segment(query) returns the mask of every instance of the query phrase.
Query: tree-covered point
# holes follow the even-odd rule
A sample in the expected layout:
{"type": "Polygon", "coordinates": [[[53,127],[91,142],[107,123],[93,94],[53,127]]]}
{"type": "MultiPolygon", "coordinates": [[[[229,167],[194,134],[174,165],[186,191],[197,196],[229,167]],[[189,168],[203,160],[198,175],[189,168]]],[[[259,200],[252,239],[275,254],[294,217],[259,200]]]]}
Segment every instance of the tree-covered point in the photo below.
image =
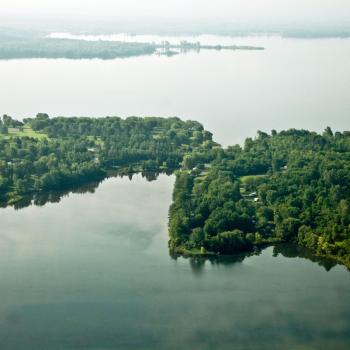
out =
{"type": "Polygon", "coordinates": [[[181,44],[172,44],[166,41],[161,44],[150,43],[105,41],[92,41],[69,39],[49,38],[29,35],[23,37],[2,35],[0,28],[0,59],[12,59],[43,58],[54,59],[58,58],[77,59],[92,59],[96,58],[103,59],[109,59],[122,58],[145,55],[150,55],[155,53],[164,54],[169,56],[183,52],[194,49],[198,50],[202,49],[229,50],[263,50],[262,47],[232,45],[228,46],[218,45],[200,45],[200,43],[191,43],[185,42],[181,44]]]}
{"type": "Polygon", "coordinates": [[[122,42],[94,41],[75,40],[65,39],[39,38],[4,38],[0,37],[0,59],[37,58],[56,58],[79,59],[90,59],[94,58],[107,59],[122,58],[136,56],[153,54],[156,50],[156,46],[150,43],[122,42]]]}
{"type": "Polygon", "coordinates": [[[271,135],[259,131],[257,139],[246,139],[244,147],[234,146],[216,153],[216,158],[211,164],[190,166],[177,172],[172,204],[169,215],[170,247],[173,252],[183,254],[228,254],[251,250],[260,245],[281,242],[293,242],[311,249],[318,254],[332,257],[350,267],[350,132],[334,133],[328,127],[322,135],[304,130],[273,131],[271,135]]]}
{"type": "Polygon", "coordinates": [[[247,138],[243,148],[237,145],[224,149],[212,141],[212,134],[196,121],[183,121],[178,118],[132,117],[124,119],[117,117],[95,118],[50,118],[45,114],[39,114],[34,118],[29,118],[19,121],[5,115],[0,121],[0,201],[3,205],[16,203],[29,195],[73,188],[91,181],[98,181],[106,177],[112,171],[119,173],[177,171],[172,204],[169,211],[170,250],[176,254],[227,254],[250,251],[261,245],[283,242],[293,242],[311,249],[319,255],[330,256],[350,267],[350,132],[334,133],[328,127],[322,135],[304,130],[273,131],[270,135],[260,131],[255,139],[247,138]]]}
{"type": "Polygon", "coordinates": [[[88,181],[98,180],[105,177],[108,171],[123,168],[130,172],[141,171],[170,171],[179,168],[185,154],[194,152],[201,155],[201,161],[210,161],[212,150],[215,145],[209,132],[204,130],[202,125],[194,121],[182,121],[178,118],[163,118],[149,117],[145,118],[131,117],[124,119],[117,117],[95,118],[50,118],[45,114],[38,114],[36,118],[27,118],[21,122],[5,115],[0,122],[0,195],[2,202],[10,204],[14,203],[29,193],[58,189],[59,190],[76,186],[88,181]]]}

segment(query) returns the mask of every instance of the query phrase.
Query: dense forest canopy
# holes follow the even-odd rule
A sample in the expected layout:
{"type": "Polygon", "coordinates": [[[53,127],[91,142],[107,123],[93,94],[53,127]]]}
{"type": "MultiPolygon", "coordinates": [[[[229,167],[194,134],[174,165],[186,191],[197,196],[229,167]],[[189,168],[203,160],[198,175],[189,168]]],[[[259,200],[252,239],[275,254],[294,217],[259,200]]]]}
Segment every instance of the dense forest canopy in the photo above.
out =
{"type": "Polygon", "coordinates": [[[1,199],[10,204],[15,202],[25,195],[34,192],[68,188],[89,181],[101,179],[107,175],[108,170],[123,168],[127,168],[129,172],[138,171],[158,171],[173,170],[179,167],[184,155],[195,151],[205,159],[210,155],[210,151],[215,145],[209,132],[204,130],[202,125],[194,121],[184,122],[177,118],[162,118],[150,117],[146,118],[130,117],[124,120],[118,117],[96,118],[50,118],[45,114],[39,114],[34,118],[28,118],[21,122],[5,115],[0,122],[0,194],[1,199]]]}
{"type": "Polygon", "coordinates": [[[292,241],[311,249],[320,255],[332,256],[350,267],[350,132],[334,133],[328,127],[322,135],[304,130],[273,131],[271,135],[259,131],[257,139],[247,138],[243,148],[235,146],[220,151],[210,165],[199,164],[181,170],[177,174],[173,197],[173,203],[170,209],[170,247],[175,253],[190,254],[196,253],[208,254],[212,253],[227,254],[250,250],[260,245],[292,241]]]}
{"type": "Polygon", "coordinates": [[[243,147],[236,145],[223,149],[212,140],[212,134],[196,121],[183,121],[178,118],[134,117],[123,119],[117,117],[95,118],[50,118],[45,114],[39,114],[35,117],[18,121],[6,115],[0,120],[0,196],[2,203],[13,204],[30,194],[71,188],[88,182],[103,179],[112,170],[132,173],[142,171],[171,172],[176,171],[176,180],[169,215],[170,248],[172,253],[193,255],[228,254],[250,251],[262,245],[284,242],[294,242],[311,249],[319,255],[330,256],[350,267],[350,132],[334,132],[328,127],[322,135],[304,130],[273,131],[269,134],[259,131],[255,139],[247,138],[243,147]]]}

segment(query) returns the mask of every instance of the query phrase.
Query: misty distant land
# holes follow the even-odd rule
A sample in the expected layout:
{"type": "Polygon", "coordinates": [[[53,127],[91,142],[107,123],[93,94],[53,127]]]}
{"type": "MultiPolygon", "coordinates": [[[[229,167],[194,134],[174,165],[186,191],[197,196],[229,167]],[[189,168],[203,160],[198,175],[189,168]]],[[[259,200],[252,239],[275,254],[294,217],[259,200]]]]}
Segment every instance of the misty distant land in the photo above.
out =
{"type": "Polygon", "coordinates": [[[103,40],[93,41],[59,38],[52,38],[45,36],[41,33],[25,33],[19,30],[5,29],[0,29],[0,59],[19,59],[42,58],[92,59],[113,59],[156,54],[161,55],[171,56],[190,51],[195,51],[199,52],[201,49],[210,50],[264,50],[264,48],[259,46],[237,45],[222,45],[218,44],[212,45],[202,45],[199,41],[193,42],[184,40],[177,44],[164,40],[159,43],[149,42],[101,41],[103,40]]]}

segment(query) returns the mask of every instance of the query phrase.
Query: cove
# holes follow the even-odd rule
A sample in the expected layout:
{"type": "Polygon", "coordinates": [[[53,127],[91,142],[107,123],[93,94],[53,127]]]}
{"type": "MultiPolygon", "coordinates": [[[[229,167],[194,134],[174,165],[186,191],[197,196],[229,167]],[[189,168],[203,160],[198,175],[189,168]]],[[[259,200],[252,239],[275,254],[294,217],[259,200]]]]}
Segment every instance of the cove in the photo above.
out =
{"type": "Polygon", "coordinates": [[[270,247],[255,255],[219,261],[179,258],[175,260],[169,256],[167,244],[167,215],[174,183],[174,176],[160,175],[156,181],[149,182],[140,175],[135,175],[130,182],[128,177],[104,180],[92,193],[69,193],[54,203],[47,202],[45,206],[31,205],[20,210],[12,208],[0,209],[0,270],[1,276],[0,341],[1,349],[36,350],[42,348],[50,350],[67,349],[233,349],[299,349],[348,349],[350,342],[349,332],[350,290],[349,273],[345,268],[326,260],[321,261],[314,257],[312,261],[290,246],[270,247]]]}

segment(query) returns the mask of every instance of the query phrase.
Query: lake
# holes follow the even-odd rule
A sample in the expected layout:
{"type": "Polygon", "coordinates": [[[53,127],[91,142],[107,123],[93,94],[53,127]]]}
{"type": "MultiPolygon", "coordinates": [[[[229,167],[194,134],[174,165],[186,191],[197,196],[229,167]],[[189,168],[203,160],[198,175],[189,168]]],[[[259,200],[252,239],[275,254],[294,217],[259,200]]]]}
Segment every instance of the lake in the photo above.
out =
{"type": "MultiPolygon", "coordinates": [[[[348,350],[350,346],[350,271],[329,260],[319,259],[308,252],[288,245],[267,248],[254,255],[207,260],[169,257],[168,247],[167,218],[174,181],[174,176],[160,175],[157,181],[149,181],[137,174],[131,181],[127,178],[109,178],[99,185],[86,186],[62,197],[56,193],[36,198],[33,206],[0,209],[0,346],[1,350],[75,350],[154,349],[317,350],[348,350]]],[[[0,112],[21,118],[45,111],[51,115],[78,116],[134,115],[177,116],[202,122],[207,129],[214,133],[214,139],[225,145],[243,142],[245,136],[254,136],[257,130],[304,128],[321,131],[328,125],[337,130],[349,130],[350,100],[350,39],[330,39],[302,40],[272,37],[228,38],[201,37],[201,43],[242,44],[264,46],[265,51],[212,51],[190,52],[172,57],[150,56],[106,61],[98,60],[51,60],[41,59],[0,61],[0,112]]]]}
{"type": "MultiPolygon", "coordinates": [[[[52,116],[98,116],[117,115],[123,117],[133,115],[176,116],[186,119],[193,119],[202,122],[207,129],[214,133],[215,140],[224,145],[240,143],[248,136],[254,136],[258,129],[268,131],[272,129],[303,128],[321,131],[328,125],[337,130],[349,129],[350,101],[350,39],[285,39],[277,37],[228,38],[224,37],[203,36],[192,40],[199,40],[204,44],[246,44],[266,47],[264,51],[223,51],[203,50],[199,53],[193,52],[172,57],[150,56],[106,61],[98,60],[73,61],[64,59],[52,60],[41,59],[0,61],[0,112],[17,117],[32,116],[44,111],[52,116]]],[[[140,37],[134,41],[155,40],[155,37],[140,37]]],[[[119,35],[114,40],[122,40],[119,35]]]]}
{"type": "Polygon", "coordinates": [[[58,196],[51,196],[56,203],[37,202],[43,206],[29,206],[20,210],[12,208],[0,209],[0,277],[0,346],[1,350],[153,349],[282,349],[347,350],[350,346],[350,272],[331,261],[317,258],[292,246],[270,247],[253,256],[239,256],[217,260],[170,258],[167,247],[167,213],[174,181],[174,176],[160,175],[157,181],[149,182],[139,174],[130,181],[127,177],[106,179],[97,189],[63,196],[58,203],[58,196]]]}

